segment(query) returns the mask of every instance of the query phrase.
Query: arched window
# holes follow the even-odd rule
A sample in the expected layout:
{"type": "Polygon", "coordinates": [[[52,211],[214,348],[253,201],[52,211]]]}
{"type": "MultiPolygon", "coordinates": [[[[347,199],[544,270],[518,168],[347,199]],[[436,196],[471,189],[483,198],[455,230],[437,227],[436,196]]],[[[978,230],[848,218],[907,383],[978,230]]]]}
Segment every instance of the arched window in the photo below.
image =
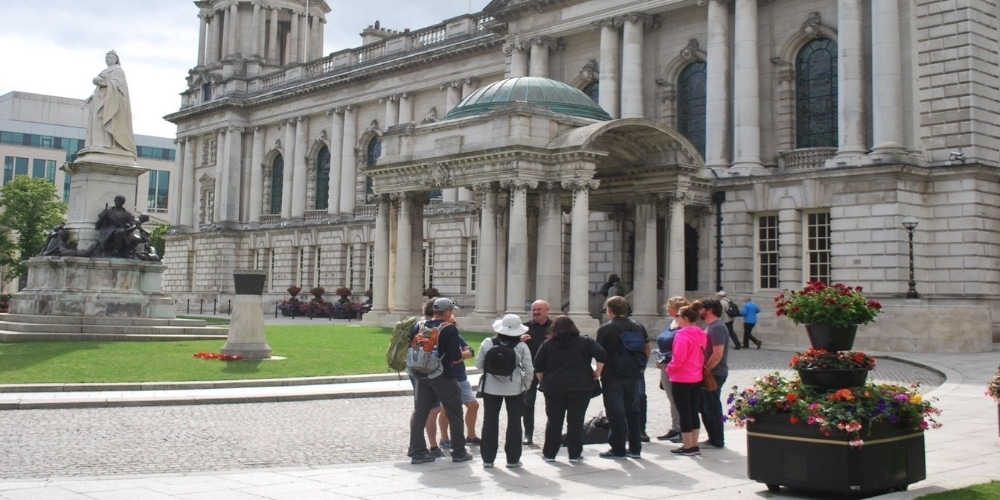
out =
{"type": "Polygon", "coordinates": [[[703,157],[705,156],[706,130],[706,95],[707,75],[705,62],[696,62],[686,66],[681,72],[678,78],[676,99],[677,105],[677,130],[689,140],[703,157]]]}
{"type": "Polygon", "coordinates": [[[271,214],[281,214],[283,181],[283,158],[279,155],[273,161],[271,172],[271,186],[270,209],[271,214]]]}
{"type": "Polygon", "coordinates": [[[836,147],[838,143],[838,125],[837,121],[838,103],[837,70],[837,43],[830,39],[816,39],[805,45],[798,54],[796,61],[796,142],[797,148],[820,147],[836,147]]]}
{"type": "Polygon", "coordinates": [[[319,152],[317,156],[316,186],[315,207],[316,210],[328,209],[329,195],[330,165],[330,153],[327,147],[323,147],[319,152]]]}
{"type": "Polygon", "coordinates": [[[582,90],[585,94],[591,98],[595,103],[599,103],[599,82],[595,81],[585,86],[582,90]]]}
{"type": "MultiPolygon", "coordinates": [[[[381,154],[381,141],[379,137],[375,137],[368,143],[366,155],[366,166],[372,166],[376,165],[377,161],[381,154]]],[[[370,203],[374,194],[373,187],[373,182],[371,176],[366,176],[365,185],[365,199],[366,203],[370,203]]]]}

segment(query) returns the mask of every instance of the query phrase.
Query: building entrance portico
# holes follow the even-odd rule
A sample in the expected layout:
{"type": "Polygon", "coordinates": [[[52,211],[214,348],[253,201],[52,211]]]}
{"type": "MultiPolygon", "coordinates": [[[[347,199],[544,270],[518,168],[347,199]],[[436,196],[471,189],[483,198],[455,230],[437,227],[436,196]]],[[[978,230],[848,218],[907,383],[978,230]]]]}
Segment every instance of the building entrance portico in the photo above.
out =
{"type": "Polygon", "coordinates": [[[685,283],[684,223],[692,211],[709,207],[709,181],[699,176],[703,163],[695,148],[677,132],[641,118],[597,121],[589,117],[555,112],[550,106],[516,103],[495,103],[486,113],[452,118],[452,112],[440,122],[388,129],[382,137],[382,155],[377,164],[362,169],[371,179],[378,210],[375,227],[373,307],[365,322],[386,325],[401,317],[419,314],[423,284],[421,248],[425,240],[435,242],[434,223],[424,215],[431,191],[465,187],[473,192],[479,227],[467,227],[466,237],[475,239],[475,266],[468,268],[474,294],[462,313],[463,328],[486,330],[497,316],[507,313],[525,314],[526,303],[542,298],[574,319],[581,328],[597,327],[589,291],[598,256],[614,254],[593,247],[590,221],[601,218],[618,222],[616,231],[631,249],[617,254],[622,260],[611,264],[616,267],[632,260],[632,305],[635,318],[652,328],[659,320],[658,274],[665,274],[665,288],[682,293],[685,283]],[[665,220],[662,234],[656,229],[660,218],[665,220]],[[635,231],[625,232],[626,222],[635,231]]]}

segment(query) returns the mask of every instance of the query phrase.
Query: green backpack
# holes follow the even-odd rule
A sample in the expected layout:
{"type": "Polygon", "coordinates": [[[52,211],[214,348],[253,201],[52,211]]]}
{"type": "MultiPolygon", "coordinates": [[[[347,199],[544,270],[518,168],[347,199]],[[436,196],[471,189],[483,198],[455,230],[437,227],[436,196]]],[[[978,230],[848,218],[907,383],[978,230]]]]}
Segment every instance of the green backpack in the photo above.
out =
{"type": "Polygon", "coordinates": [[[387,364],[390,370],[398,372],[402,372],[406,370],[407,364],[407,355],[410,345],[410,333],[414,325],[419,318],[415,317],[411,317],[398,321],[394,326],[386,355],[387,364]]]}

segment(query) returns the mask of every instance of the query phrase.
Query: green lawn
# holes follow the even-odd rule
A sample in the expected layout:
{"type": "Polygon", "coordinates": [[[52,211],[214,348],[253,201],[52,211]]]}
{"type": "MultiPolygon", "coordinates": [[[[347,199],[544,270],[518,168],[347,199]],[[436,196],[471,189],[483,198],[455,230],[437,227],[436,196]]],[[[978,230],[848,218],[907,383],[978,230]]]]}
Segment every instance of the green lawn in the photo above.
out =
{"type": "Polygon", "coordinates": [[[993,481],[956,490],[931,494],[919,497],[920,499],[937,500],[983,500],[1000,498],[1000,481],[993,481]]]}
{"type": "MultiPolygon", "coordinates": [[[[299,377],[381,373],[389,372],[384,358],[392,330],[382,328],[332,324],[328,325],[275,325],[266,327],[266,339],[272,350],[272,355],[287,358],[282,360],[228,362],[196,358],[192,355],[197,352],[218,352],[226,341],[118,342],[49,342],[0,344],[0,384],[51,383],[190,381],[299,377]]],[[[471,333],[462,335],[476,350],[486,334],[471,333]]]]}

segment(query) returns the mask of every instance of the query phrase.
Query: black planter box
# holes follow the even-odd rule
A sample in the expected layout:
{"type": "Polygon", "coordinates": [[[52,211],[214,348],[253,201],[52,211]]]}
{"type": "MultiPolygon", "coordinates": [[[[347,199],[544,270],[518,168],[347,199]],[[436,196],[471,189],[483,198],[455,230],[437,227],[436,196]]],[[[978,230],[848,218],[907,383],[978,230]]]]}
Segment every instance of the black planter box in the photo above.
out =
{"type": "Polygon", "coordinates": [[[776,492],[781,485],[798,489],[849,495],[866,495],[906,489],[908,485],[926,479],[925,449],[923,432],[884,423],[876,424],[868,434],[868,425],[860,432],[864,443],[861,447],[849,447],[850,438],[847,433],[837,432],[826,438],[816,425],[790,424],[787,416],[764,416],[747,425],[747,448],[748,478],[766,484],[769,490],[776,492]]]}

